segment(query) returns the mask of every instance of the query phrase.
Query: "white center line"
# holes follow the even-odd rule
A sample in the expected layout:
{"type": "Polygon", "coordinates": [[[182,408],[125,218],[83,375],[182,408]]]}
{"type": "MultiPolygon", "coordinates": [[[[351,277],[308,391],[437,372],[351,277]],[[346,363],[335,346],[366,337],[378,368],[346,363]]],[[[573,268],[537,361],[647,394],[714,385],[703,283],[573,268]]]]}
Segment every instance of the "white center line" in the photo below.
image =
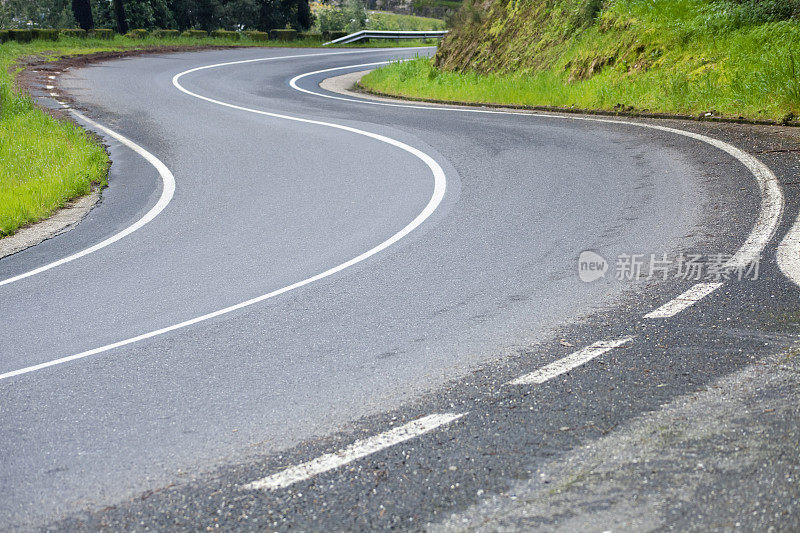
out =
{"type": "Polygon", "coordinates": [[[593,344],[545,366],[533,372],[512,380],[507,384],[514,385],[524,385],[541,384],[555,377],[570,371],[611,350],[633,340],[634,336],[630,336],[608,341],[600,341],[593,344]]]}
{"type": "Polygon", "coordinates": [[[343,449],[336,452],[324,455],[305,463],[291,467],[272,475],[243,486],[244,490],[276,490],[310,478],[322,473],[332,470],[351,462],[426,433],[460,418],[468,413],[455,414],[451,413],[429,415],[404,425],[366,439],[360,440],[343,449]]]}
{"type": "Polygon", "coordinates": [[[644,318],[651,319],[669,318],[677,314],[691,306],[711,293],[723,285],[723,282],[706,282],[696,284],[688,290],[656,309],[644,315],[644,318]]]}

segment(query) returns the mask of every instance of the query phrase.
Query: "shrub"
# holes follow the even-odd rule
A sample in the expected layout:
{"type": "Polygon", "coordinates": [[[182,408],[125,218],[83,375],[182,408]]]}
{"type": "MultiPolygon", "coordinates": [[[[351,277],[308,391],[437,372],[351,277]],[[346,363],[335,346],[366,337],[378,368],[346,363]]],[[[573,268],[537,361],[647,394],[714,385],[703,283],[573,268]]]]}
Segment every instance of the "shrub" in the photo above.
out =
{"type": "Polygon", "coordinates": [[[34,29],[30,31],[32,31],[34,39],[43,40],[57,41],[59,37],[59,31],[55,29],[34,29]]]}
{"type": "Polygon", "coordinates": [[[9,32],[8,30],[0,30],[0,44],[4,43],[10,39],[9,32]]]}
{"type": "Polygon", "coordinates": [[[298,38],[302,40],[319,41],[321,42],[323,38],[322,33],[318,32],[298,32],[298,38]]]}
{"type": "Polygon", "coordinates": [[[87,36],[87,32],[85,30],[77,28],[73,28],[71,29],[61,29],[60,32],[63,36],[70,37],[80,38],[84,38],[87,36]]]}
{"type": "Polygon", "coordinates": [[[335,40],[349,35],[349,33],[345,31],[326,31],[328,32],[323,32],[322,36],[324,41],[327,42],[335,40]]]}
{"type": "Polygon", "coordinates": [[[270,31],[270,39],[278,41],[291,41],[296,40],[297,36],[297,31],[292,29],[275,29],[270,31]]]}
{"type": "Polygon", "coordinates": [[[208,33],[203,30],[197,30],[191,29],[193,30],[188,30],[184,31],[181,35],[182,37],[199,38],[204,38],[208,37],[208,33]]]}
{"type": "Polygon", "coordinates": [[[239,40],[240,36],[239,32],[225,30],[219,29],[221,30],[215,30],[210,33],[211,37],[216,38],[231,40],[239,40]]]}
{"type": "Polygon", "coordinates": [[[178,30],[170,29],[161,29],[152,31],[152,36],[159,38],[176,38],[180,36],[180,32],[178,30]]]}
{"type": "Polygon", "coordinates": [[[13,40],[20,43],[25,43],[30,42],[33,38],[33,32],[29,30],[19,29],[10,29],[9,32],[9,40],[13,40]]]}
{"type": "Polygon", "coordinates": [[[244,31],[245,36],[254,41],[265,41],[269,40],[269,35],[267,32],[257,31],[244,31]]]}
{"type": "Polygon", "coordinates": [[[146,29],[133,29],[126,33],[125,37],[132,39],[142,39],[148,36],[148,32],[146,29]]]}
{"type": "Polygon", "coordinates": [[[89,36],[94,38],[108,40],[112,39],[113,35],[113,30],[104,28],[95,28],[88,31],[89,36]]]}

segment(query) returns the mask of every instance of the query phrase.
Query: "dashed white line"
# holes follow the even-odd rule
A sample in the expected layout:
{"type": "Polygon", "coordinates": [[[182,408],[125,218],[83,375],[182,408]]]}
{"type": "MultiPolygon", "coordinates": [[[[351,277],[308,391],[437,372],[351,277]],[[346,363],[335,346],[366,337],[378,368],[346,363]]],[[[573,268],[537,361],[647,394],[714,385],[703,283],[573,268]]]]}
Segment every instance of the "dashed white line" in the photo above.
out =
{"type": "Polygon", "coordinates": [[[657,319],[673,317],[682,311],[688,308],[723,285],[723,282],[707,282],[696,284],[688,290],[656,309],[644,315],[644,318],[651,319],[657,319]]]}
{"type": "Polygon", "coordinates": [[[284,488],[296,483],[337,468],[354,461],[429,432],[439,427],[457,420],[466,414],[443,413],[445,414],[432,414],[372,437],[357,441],[349,446],[336,452],[324,455],[307,462],[286,469],[282,471],[242,486],[246,490],[274,490],[284,488]]]}
{"type": "Polygon", "coordinates": [[[593,344],[545,366],[535,371],[510,381],[508,385],[524,385],[541,384],[553,378],[570,371],[615,348],[623,345],[633,340],[634,336],[629,336],[613,340],[605,341],[600,341],[593,344]]]}

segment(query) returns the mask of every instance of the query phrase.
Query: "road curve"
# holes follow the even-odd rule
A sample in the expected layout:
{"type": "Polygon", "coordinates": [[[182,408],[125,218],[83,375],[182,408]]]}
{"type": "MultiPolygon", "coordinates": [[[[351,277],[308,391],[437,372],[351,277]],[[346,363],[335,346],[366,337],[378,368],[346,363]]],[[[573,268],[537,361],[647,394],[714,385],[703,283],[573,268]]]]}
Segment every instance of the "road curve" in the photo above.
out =
{"type": "MultiPolygon", "coordinates": [[[[379,108],[317,97],[292,90],[287,82],[301,73],[429,53],[417,50],[330,51],[243,49],[135,57],[101,64],[62,75],[59,85],[88,117],[124,135],[159,158],[175,177],[175,197],[147,226],[89,255],[1,287],[0,375],[139,337],[137,341],[72,361],[0,380],[0,445],[6,454],[0,472],[0,509],[13,526],[41,525],[83,510],[101,507],[229,465],[276,453],[347,427],[362,417],[392,410],[516,349],[543,340],[557,328],[638,297],[656,301],[677,291],[670,283],[579,282],[574,268],[579,252],[592,249],[610,258],[622,253],[661,254],[694,247],[734,253],[758,217],[758,186],[736,161],[693,140],[623,124],[578,122],[546,117],[431,113],[423,110],[379,108]],[[720,192],[709,175],[719,172],[738,176],[746,190],[720,192]],[[172,85],[176,74],[189,71],[179,79],[185,90],[228,106],[189,96],[172,85]],[[195,71],[200,66],[274,57],[195,71]],[[435,168],[440,168],[447,185],[438,184],[435,168]]],[[[11,278],[87,248],[129,227],[156,205],[164,189],[154,166],[111,138],[112,175],[101,204],[74,230],[0,261],[0,279],[11,278]]],[[[320,80],[309,76],[302,82],[314,87],[320,80]]]]}

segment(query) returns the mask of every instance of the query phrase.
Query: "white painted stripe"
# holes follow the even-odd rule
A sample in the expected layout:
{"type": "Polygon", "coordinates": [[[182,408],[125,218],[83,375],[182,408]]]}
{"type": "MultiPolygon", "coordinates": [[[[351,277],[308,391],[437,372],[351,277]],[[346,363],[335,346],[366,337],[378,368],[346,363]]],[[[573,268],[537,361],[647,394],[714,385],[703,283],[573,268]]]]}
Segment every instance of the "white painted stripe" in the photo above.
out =
{"type": "MultiPolygon", "coordinates": [[[[77,111],[69,109],[74,116],[115,139],[141,156],[157,169],[162,181],[162,192],[158,201],[145,215],[132,225],[104,240],[84,250],[32,270],[0,281],[0,286],[7,285],[43,272],[75,260],[104,248],[135,232],[151,221],[163,211],[170,202],[173,197],[175,189],[175,180],[173,174],[157,157],[129,139],[118,133],[86,117],[77,111]]],[[[6,375],[0,375],[0,380],[6,375]]]]}
{"type": "Polygon", "coordinates": [[[607,341],[600,341],[545,366],[535,371],[515,379],[509,382],[510,385],[524,385],[541,384],[553,378],[570,371],[615,348],[632,341],[634,337],[629,336],[618,339],[607,341]]]}
{"type": "Polygon", "coordinates": [[[51,90],[55,88],[53,85],[47,85],[46,88],[47,90],[51,90]]]}
{"type": "MultiPolygon", "coordinates": [[[[287,120],[324,126],[333,128],[368,137],[401,149],[415,156],[425,163],[432,173],[434,184],[432,195],[424,209],[406,226],[383,242],[356,257],[316,275],[243,302],[169,326],[76,354],[0,374],[0,380],[6,379],[50,367],[96,355],[205,321],[248,307],[338,273],[377,254],[393,245],[413,231],[432,215],[443,199],[446,191],[446,176],[440,165],[429,155],[411,146],[391,138],[350,127],[336,124],[282,115],[236,106],[194,94],[179,86],[178,79],[184,74],[204,69],[202,67],[178,74],[172,79],[175,86],[186,93],[209,102],[245,111],[287,120]]],[[[32,275],[38,271],[33,271],[22,276],[32,275]]],[[[51,268],[58,265],[54,264],[45,268],[51,268]]],[[[82,255],[94,250],[90,249],[82,255]]]]}
{"type": "Polygon", "coordinates": [[[49,79],[53,80],[57,77],[53,75],[49,75],[48,78],[49,79]]]}
{"type": "Polygon", "coordinates": [[[785,236],[777,248],[777,262],[780,269],[787,278],[795,284],[800,286],[800,213],[794,223],[785,236]]]}
{"type": "MultiPolygon", "coordinates": [[[[51,269],[102,249],[139,229],[157,216],[171,200],[174,193],[175,185],[174,177],[167,167],[157,158],[129,139],[69,108],[68,104],[58,101],[63,108],[68,109],[77,118],[98,129],[132,149],[156,167],[162,179],[162,195],[154,207],[139,220],[131,226],[101,242],[87,249],[62,259],[27,272],[4,280],[0,280],[0,286],[6,285],[51,269]]],[[[386,49],[376,49],[341,52],[333,52],[314,54],[301,54],[289,56],[281,56],[242,61],[245,63],[259,61],[267,61],[308,57],[386,52],[386,49]]],[[[425,47],[399,48],[395,50],[417,50],[425,47]]],[[[218,64],[191,70],[200,70],[226,64],[218,64]]],[[[51,93],[51,96],[58,97],[57,93],[51,93]]],[[[55,79],[54,74],[47,78],[55,79]]]]}
{"type": "Polygon", "coordinates": [[[644,315],[644,318],[651,319],[659,319],[672,317],[691,306],[723,285],[723,282],[712,282],[710,283],[699,283],[695,285],[688,290],[658,308],[644,315]]]}
{"type": "MultiPolygon", "coordinates": [[[[595,117],[469,108],[406,104],[367,100],[330,95],[301,88],[296,84],[300,79],[317,74],[343,70],[355,69],[389,63],[380,62],[325,69],[296,76],[290,82],[291,87],[301,92],[325,98],[347,101],[365,105],[373,105],[437,111],[491,114],[521,115],[627,125],[662,131],[687,137],[710,145],[729,154],[747,168],[757,181],[761,196],[761,202],[757,219],[750,233],[745,241],[725,265],[729,269],[744,268],[758,259],[777,229],[784,205],[783,194],[777,178],[769,168],[753,156],[728,143],[700,134],[669,127],[646,123],[595,117]]],[[[783,257],[789,277],[800,285],[800,216],[798,216],[798,227],[787,242],[783,257]],[[789,266],[792,260],[797,264],[789,266]]],[[[719,287],[715,287],[692,302],[693,304],[719,287]]],[[[690,306],[686,305],[678,310],[677,313],[690,306]]]]}
{"type": "Polygon", "coordinates": [[[358,441],[339,451],[321,456],[308,462],[288,468],[282,471],[243,486],[244,490],[274,490],[283,488],[339,467],[431,431],[445,424],[455,421],[467,413],[448,414],[432,414],[375,436],[358,441]]]}
{"type": "Polygon", "coordinates": [[[57,97],[60,96],[56,93],[52,92],[48,94],[51,94],[49,95],[53,97],[57,97]]]}

